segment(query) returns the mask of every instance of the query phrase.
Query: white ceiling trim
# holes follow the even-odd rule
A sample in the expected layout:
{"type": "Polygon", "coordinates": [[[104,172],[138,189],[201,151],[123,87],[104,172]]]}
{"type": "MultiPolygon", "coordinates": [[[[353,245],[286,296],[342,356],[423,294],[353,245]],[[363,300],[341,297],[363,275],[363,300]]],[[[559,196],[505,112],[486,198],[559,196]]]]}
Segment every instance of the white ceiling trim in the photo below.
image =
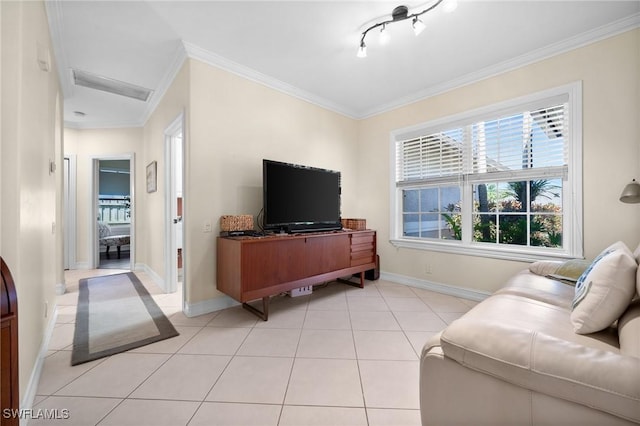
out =
{"type": "Polygon", "coordinates": [[[446,92],[532,64],[540,61],[623,33],[640,27],[640,12],[628,17],[568,39],[531,52],[523,55],[446,82],[442,84],[436,85],[397,100],[367,111],[357,118],[362,119],[369,118],[446,92]]]}
{"type": "Polygon", "coordinates": [[[46,13],[50,29],[51,36],[54,54],[58,71],[58,78],[61,85],[64,97],[70,97],[73,93],[73,87],[70,80],[67,77],[65,70],[68,66],[68,61],[64,47],[63,48],[61,29],[62,29],[63,15],[61,4],[61,2],[54,0],[45,2],[46,13]]]}
{"type": "Polygon", "coordinates": [[[174,53],[172,61],[155,90],[155,91],[143,114],[142,125],[144,125],[155,110],[166,93],[172,84],[187,58],[187,52],[183,43],[180,43],[174,53]]]}
{"type": "MultiPolygon", "coordinates": [[[[364,119],[396,109],[460,87],[468,85],[599,41],[640,27],[640,12],[630,16],[563,41],[531,52],[527,54],[477,71],[447,82],[426,88],[413,94],[365,111],[356,111],[299,88],[240,64],[188,42],[182,42],[176,50],[173,61],[154,91],[152,96],[141,116],[130,121],[108,123],[87,121],[81,122],[65,122],[66,127],[79,129],[92,128],[111,128],[140,127],[144,126],[163,98],[187,58],[192,58],[222,69],[257,83],[353,119],[364,119]]],[[[55,56],[58,61],[59,78],[65,98],[73,96],[73,88],[65,70],[69,68],[68,60],[61,42],[62,17],[62,9],[59,1],[54,0],[45,2],[55,56]]]]}
{"type": "Polygon", "coordinates": [[[245,78],[335,112],[356,119],[366,119],[464,86],[564,53],[640,27],[640,12],[628,17],[600,27],[563,41],[531,52],[527,54],[466,75],[435,86],[430,87],[416,93],[362,112],[358,112],[337,104],[242,65],[190,43],[184,42],[188,57],[192,58],[223,69],[245,78]]]}
{"type": "Polygon", "coordinates": [[[205,63],[222,69],[265,86],[321,107],[346,116],[350,118],[359,119],[358,114],[350,109],[309,92],[286,83],[255,70],[240,64],[188,42],[184,42],[185,49],[189,58],[196,59],[205,63]]]}
{"type": "Polygon", "coordinates": [[[137,128],[145,126],[140,120],[107,122],[103,121],[96,121],[70,122],[65,120],[64,127],[67,128],[79,130],[90,129],[107,129],[130,128],[137,128]]]}

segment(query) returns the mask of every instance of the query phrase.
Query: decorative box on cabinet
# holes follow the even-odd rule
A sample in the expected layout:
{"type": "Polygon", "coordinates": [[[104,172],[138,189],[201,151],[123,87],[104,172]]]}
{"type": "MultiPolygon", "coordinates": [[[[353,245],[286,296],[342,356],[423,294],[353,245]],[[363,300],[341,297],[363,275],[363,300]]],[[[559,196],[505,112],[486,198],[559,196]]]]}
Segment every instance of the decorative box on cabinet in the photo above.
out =
{"type": "Polygon", "coordinates": [[[362,231],[339,231],[335,232],[287,235],[277,235],[261,237],[219,237],[217,241],[217,289],[240,302],[243,306],[266,321],[268,317],[269,297],[294,289],[333,280],[354,274],[360,274],[360,287],[364,287],[364,272],[375,268],[376,256],[376,232],[369,230],[362,231]],[[264,309],[260,311],[246,302],[262,299],[264,309]]]}

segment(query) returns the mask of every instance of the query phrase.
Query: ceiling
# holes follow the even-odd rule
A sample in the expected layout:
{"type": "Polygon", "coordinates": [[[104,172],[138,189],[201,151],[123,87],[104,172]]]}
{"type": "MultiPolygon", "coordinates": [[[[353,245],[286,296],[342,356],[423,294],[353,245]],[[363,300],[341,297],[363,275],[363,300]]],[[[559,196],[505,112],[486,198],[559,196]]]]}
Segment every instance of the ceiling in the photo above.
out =
{"type": "Polygon", "coordinates": [[[455,12],[445,13],[440,6],[421,17],[428,28],[418,36],[413,35],[409,20],[388,25],[392,39],[386,47],[379,44],[377,30],[367,34],[368,57],[356,58],[361,32],[371,24],[389,19],[393,9],[400,4],[408,5],[410,13],[422,10],[434,1],[257,1],[106,1],[49,0],[46,4],[55,55],[64,95],[64,120],[68,127],[83,128],[140,126],[144,124],[186,58],[198,59],[353,118],[363,118],[605,38],[640,26],[640,0],[503,1],[459,0],[455,12]],[[154,90],[147,102],[74,85],[72,68],[154,90]]]}

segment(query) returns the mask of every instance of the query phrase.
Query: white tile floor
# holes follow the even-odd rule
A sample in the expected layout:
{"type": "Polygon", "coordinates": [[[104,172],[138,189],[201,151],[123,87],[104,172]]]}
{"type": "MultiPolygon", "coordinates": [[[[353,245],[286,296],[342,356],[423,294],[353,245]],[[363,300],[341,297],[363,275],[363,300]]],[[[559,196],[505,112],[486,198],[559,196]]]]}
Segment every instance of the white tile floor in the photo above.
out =
{"type": "Polygon", "coordinates": [[[79,278],[124,271],[114,270],[89,271],[68,271],[66,277],[68,292],[58,298],[58,316],[33,408],[68,410],[70,418],[56,421],[32,420],[29,425],[266,425],[420,425],[418,393],[419,354],[425,341],[476,303],[466,300],[384,281],[367,282],[364,290],[334,282],[315,290],[312,295],[293,298],[281,296],[272,299],[269,321],[265,322],[239,307],[188,319],[181,313],[182,293],[162,294],[145,273],[136,273],[179,332],[180,336],[106,358],[70,367],[79,278]]]}

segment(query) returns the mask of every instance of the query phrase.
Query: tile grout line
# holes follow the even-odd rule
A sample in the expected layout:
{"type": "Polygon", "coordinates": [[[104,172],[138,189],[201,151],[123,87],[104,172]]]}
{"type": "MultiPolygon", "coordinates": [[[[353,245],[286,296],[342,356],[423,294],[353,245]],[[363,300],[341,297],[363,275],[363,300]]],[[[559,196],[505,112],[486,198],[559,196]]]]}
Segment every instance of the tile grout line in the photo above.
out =
{"type": "Polygon", "coordinates": [[[358,374],[360,386],[362,401],[365,418],[366,424],[368,425],[370,424],[367,409],[367,404],[365,396],[364,386],[362,377],[362,373],[360,364],[360,360],[357,348],[355,335],[351,318],[351,309],[349,304],[347,300],[347,305],[348,319],[349,317],[354,352],[356,357],[356,365],[358,370],[358,374]]]}
{"type": "Polygon", "coordinates": [[[296,364],[297,356],[300,345],[301,338],[304,327],[309,309],[309,300],[308,300],[305,307],[305,311],[304,318],[302,322],[298,336],[298,341],[293,355],[293,359],[289,373],[289,375],[286,386],[277,422],[276,424],[279,425],[281,423],[288,392],[289,392],[289,387],[291,383],[291,379],[293,374],[293,370],[296,364]]]}

